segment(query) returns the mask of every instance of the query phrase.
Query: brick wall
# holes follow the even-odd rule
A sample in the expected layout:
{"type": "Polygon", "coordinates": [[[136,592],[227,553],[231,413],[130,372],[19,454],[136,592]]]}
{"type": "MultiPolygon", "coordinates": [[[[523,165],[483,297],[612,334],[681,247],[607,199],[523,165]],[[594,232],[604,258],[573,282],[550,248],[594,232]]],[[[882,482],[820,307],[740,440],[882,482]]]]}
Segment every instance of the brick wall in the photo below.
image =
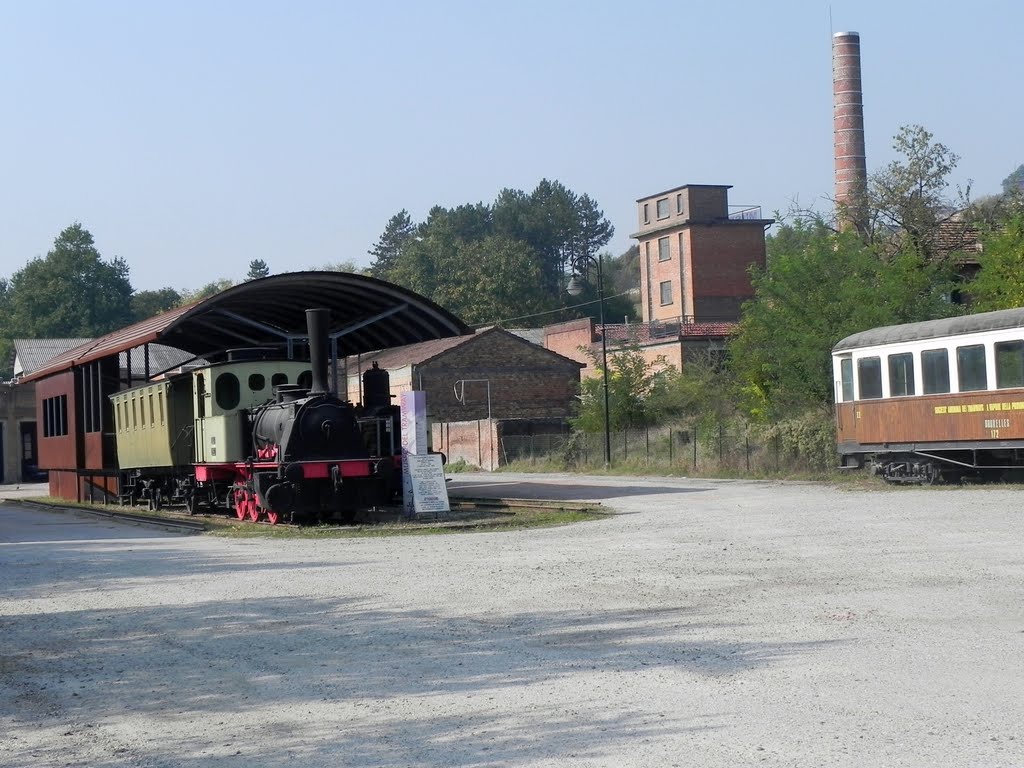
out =
{"type": "Polygon", "coordinates": [[[487,418],[487,397],[489,384],[491,413],[494,418],[567,417],[571,415],[579,384],[579,364],[551,354],[546,350],[499,329],[479,334],[475,339],[417,367],[415,377],[428,394],[428,411],[433,418],[445,420],[467,420],[487,418]],[[454,386],[460,380],[485,380],[466,382],[462,387],[465,403],[457,402],[454,386]]]}

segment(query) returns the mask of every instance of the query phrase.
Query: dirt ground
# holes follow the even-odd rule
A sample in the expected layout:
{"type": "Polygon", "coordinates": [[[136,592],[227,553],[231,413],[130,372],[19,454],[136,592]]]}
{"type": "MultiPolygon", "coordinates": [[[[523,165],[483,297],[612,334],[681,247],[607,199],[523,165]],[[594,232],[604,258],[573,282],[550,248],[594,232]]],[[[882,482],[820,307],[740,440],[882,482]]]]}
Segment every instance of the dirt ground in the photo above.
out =
{"type": "Polygon", "coordinates": [[[309,540],[188,537],[61,513],[0,504],[0,765],[7,766],[674,766],[955,766],[1024,768],[1024,519],[1019,488],[847,490],[809,484],[557,476],[520,478],[503,474],[459,480],[466,488],[541,481],[566,498],[601,499],[621,515],[560,528],[420,537],[309,540]]]}

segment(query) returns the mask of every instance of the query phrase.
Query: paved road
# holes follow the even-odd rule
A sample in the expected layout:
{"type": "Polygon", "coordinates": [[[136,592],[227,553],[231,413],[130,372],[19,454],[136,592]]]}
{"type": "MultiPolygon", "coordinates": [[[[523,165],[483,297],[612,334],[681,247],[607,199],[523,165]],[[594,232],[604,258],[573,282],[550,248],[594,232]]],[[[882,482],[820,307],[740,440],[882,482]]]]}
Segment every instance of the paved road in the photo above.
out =
{"type": "Polygon", "coordinates": [[[65,514],[0,507],[0,766],[31,766],[616,766],[1024,766],[1024,526],[1018,490],[982,488],[851,491],[806,484],[473,475],[455,486],[516,482],[516,496],[539,484],[574,498],[601,498],[622,515],[558,529],[387,539],[272,541],[184,537],[65,514]]]}

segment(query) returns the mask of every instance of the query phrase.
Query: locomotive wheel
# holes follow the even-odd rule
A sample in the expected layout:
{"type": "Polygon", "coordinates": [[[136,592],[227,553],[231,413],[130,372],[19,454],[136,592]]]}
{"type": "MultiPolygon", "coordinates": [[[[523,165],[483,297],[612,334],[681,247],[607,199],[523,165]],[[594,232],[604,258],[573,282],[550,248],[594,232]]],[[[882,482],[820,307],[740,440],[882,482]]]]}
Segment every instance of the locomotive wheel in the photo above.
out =
{"type": "Polygon", "coordinates": [[[245,520],[248,512],[244,491],[239,490],[235,490],[232,495],[232,505],[237,519],[241,520],[245,520]]]}
{"type": "Polygon", "coordinates": [[[279,513],[269,509],[265,510],[267,519],[270,524],[275,525],[279,523],[280,517],[279,513]]]}

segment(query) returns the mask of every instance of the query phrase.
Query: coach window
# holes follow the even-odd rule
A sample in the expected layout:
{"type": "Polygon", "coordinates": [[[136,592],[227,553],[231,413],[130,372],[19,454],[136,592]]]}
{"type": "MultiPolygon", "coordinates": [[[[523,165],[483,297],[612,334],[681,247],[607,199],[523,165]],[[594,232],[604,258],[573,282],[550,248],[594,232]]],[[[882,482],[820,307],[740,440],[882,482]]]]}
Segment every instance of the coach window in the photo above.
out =
{"type": "Polygon", "coordinates": [[[854,398],[853,362],[851,357],[847,357],[840,360],[842,397],[842,402],[852,402],[854,398]]]}
{"type": "Polygon", "coordinates": [[[273,374],[271,378],[271,383],[272,387],[276,387],[288,383],[288,378],[287,374],[278,372],[273,374]]]}
{"type": "Polygon", "coordinates": [[[262,374],[254,373],[248,377],[248,384],[251,391],[256,392],[262,391],[265,387],[265,378],[262,374]]]}
{"type": "Polygon", "coordinates": [[[881,359],[877,356],[862,358],[857,361],[859,399],[877,399],[882,397],[881,359]]]}
{"type": "Polygon", "coordinates": [[[923,394],[935,394],[948,393],[950,389],[950,379],[947,349],[935,349],[923,351],[921,357],[923,380],[923,394]]]}
{"type": "Polygon", "coordinates": [[[311,389],[312,385],[312,372],[309,370],[303,370],[300,374],[297,380],[297,385],[302,389],[311,389]]]}
{"type": "Polygon", "coordinates": [[[238,379],[233,373],[222,373],[217,378],[215,384],[215,393],[216,401],[219,407],[225,410],[231,410],[237,407],[240,401],[240,387],[238,379]]]}
{"type": "Polygon", "coordinates": [[[998,389],[1024,387],[1024,341],[1017,340],[1006,342],[999,342],[994,345],[996,368],[996,385],[998,389]]]}
{"type": "Polygon", "coordinates": [[[957,363],[959,392],[987,390],[987,381],[984,345],[972,345],[968,346],[957,347],[957,363]]]}
{"type": "Polygon", "coordinates": [[[890,397],[915,395],[915,383],[912,353],[902,353],[888,356],[888,365],[890,397]]]}

